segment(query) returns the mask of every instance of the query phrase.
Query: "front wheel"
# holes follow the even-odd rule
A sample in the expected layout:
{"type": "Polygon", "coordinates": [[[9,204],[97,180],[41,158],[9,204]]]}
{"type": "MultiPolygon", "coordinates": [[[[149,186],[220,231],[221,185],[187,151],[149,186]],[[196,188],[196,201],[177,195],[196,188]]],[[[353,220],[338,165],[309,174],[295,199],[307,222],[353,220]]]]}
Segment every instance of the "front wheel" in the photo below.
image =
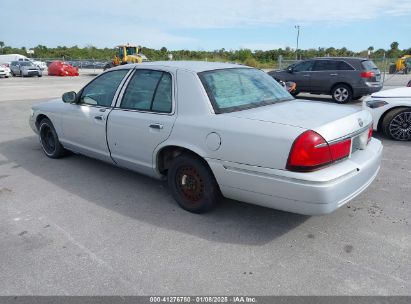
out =
{"type": "Polygon", "coordinates": [[[39,128],[39,133],[40,141],[42,148],[44,152],[48,157],[56,159],[56,158],[60,158],[64,155],[66,151],[59,141],[57,134],[52,123],[48,118],[44,118],[40,123],[39,128]]]}
{"type": "Polygon", "coordinates": [[[210,210],[218,203],[221,198],[221,194],[217,183],[211,171],[204,160],[199,159],[194,156],[183,154],[174,159],[168,171],[168,183],[172,196],[183,209],[193,213],[204,213],[210,210]]]}
{"type": "Polygon", "coordinates": [[[331,93],[332,97],[335,102],[343,104],[346,103],[350,102],[352,99],[352,92],[351,88],[346,85],[342,84],[340,84],[335,86],[334,87],[331,93]]]}
{"type": "Polygon", "coordinates": [[[382,128],[385,135],[390,138],[401,141],[406,141],[411,140],[411,108],[398,108],[392,110],[386,114],[382,122],[382,128]]]}

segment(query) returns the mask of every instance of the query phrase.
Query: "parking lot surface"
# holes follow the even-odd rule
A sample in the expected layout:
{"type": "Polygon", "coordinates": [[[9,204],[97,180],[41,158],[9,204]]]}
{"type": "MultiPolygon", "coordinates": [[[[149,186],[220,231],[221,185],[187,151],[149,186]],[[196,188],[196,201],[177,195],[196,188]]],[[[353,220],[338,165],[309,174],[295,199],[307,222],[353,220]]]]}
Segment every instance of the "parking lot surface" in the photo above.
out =
{"type": "MultiPolygon", "coordinates": [[[[52,77],[0,79],[0,225],[0,295],[230,295],[237,294],[260,295],[411,295],[411,143],[389,141],[375,134],[384,144],[382,166],[379,176],[367,190],[347,205],[332,214],[324,216],[303,216],[226,200],[213,212],[203,215],[191,214],[179,208],[173,200],[164,183],[77,154],[58,160],[48,159],[41,150],[38,139],[28,126],[28,117],[31,104],[43,99],[58,97],[65,91],[78,90],[93,78],[84,74],[79,77],[67,78],[52,77]]],[[[385,88],[405,85],[408,79],[405,75],[398,75],[388,80],[385,88]]],[[[301,96],[331,102],[329,97],[305,94],[301,96]]]]}

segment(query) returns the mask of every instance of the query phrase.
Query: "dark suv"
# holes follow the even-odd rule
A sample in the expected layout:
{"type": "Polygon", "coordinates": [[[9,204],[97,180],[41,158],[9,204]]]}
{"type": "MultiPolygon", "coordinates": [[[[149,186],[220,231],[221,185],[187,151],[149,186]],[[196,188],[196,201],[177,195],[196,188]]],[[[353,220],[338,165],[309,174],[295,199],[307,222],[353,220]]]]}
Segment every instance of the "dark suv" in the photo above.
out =
{"type": "Polygon", "coordinates": [[[330,94],[335,102],[342,103],[346,103],[352,100],[360,99],[361,97],[381,90],[382,86],[381,75],[380,71],[372,61],[364,58],[342,57],[322,57],[305,60],[294,63],[284,70],[271,71],[267,74],[278,80],[295,82],[297,85],[296,92],[292,95],[296,95],[300,92],[305,92],[317,94],[330,94]]]}

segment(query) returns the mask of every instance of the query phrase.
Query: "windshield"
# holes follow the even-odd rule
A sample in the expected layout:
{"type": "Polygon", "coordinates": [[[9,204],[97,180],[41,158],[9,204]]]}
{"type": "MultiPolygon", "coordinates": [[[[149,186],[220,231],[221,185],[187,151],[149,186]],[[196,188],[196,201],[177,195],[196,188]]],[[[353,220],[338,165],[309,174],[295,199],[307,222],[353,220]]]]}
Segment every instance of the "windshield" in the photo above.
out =
{"type": "Polygon", "coordinates": [[[136,54],[136,47],[126,47],[126,51],[127,55],[132,55],[136,54]]]}
{"type": "Polygon", "coordinates": [[[214,108],[215,113],[223,113],[236,111],[263,106],[277,102],[282,101],[292,100],[293,98],[287,91],[270,76],[264,72],[256,69],[246,68],[231,68],[229,69],[224,69],[201,72],[199,76],[211,102],[214,108]]]}
{"type": "Polygon", "coordinates": [[[31,62],[23,61],[24,62],[19,62],[20,66],[32,66],[32,63],[31,62]]]}

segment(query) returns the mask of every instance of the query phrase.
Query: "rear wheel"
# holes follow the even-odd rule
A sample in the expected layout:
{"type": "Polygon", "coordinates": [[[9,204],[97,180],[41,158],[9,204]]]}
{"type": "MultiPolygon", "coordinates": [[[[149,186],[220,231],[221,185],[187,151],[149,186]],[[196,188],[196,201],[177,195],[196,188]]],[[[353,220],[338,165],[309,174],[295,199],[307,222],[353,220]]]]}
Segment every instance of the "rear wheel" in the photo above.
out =
{"type": "Polygon", "coordinates": [[[209,211],[218,203],[221,198],[219,187],[211,171],[204,161],[194,156],[186,154],[182,154],[174,159],[168,171],[168,182],[171,193],[173,197],[183,209],[193,213],[203,213],[209,211]]]}
{"type": "Polygon", "coordinates": [[[388,137],[396,140],[403,141],[411,140],[411,108],[398,108],[392,110],[386,114],[382,122],[382,127],[384,134],[388,137]]]}
{"type": "Polygon", "coordinates": [[[346,85],[342,84],[336,84],[338,85],[334,86],[331,92],[331,93],[333,100],[337,102],[342,104],[350,102],[352,99],[352,92],[351,88],[346,85]]]}
{"type": "Polygon", "coordinates": [[[39,132],[40,142],[44,152],[48,157],[53,158],[58,158],[63,157],[66,151],[59,141],[57,134],[52,123],[48,118],[44,118],[40,123],[39,128],[39,132]]]}

